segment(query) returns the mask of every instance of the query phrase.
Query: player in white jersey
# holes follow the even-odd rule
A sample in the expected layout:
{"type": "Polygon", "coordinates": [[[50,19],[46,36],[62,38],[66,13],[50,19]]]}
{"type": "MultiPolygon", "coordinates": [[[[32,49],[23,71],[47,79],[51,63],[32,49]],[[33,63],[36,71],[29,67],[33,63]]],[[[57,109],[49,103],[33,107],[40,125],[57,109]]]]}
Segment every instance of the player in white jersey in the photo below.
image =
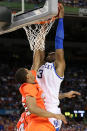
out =
{"type": "Polygon", "coordinates": [[[60,89],[61,82],[63,81],[63,77],[60,77],[56,72],[55,68],[54,63],[48,63],[48,61],[45,65],[41,66],[38,72],[39,72],[37,76],[37,80],[39,84],[43,90],[45,95],[45,103],[46,109],[50,111],[50,112],[57,113],[61,113],[59,108],[59,111],[58,109],[59,103],[60,103],[58,98],[60,89]]]}
{"type": "MultiPolygon", "coordinates": [[[[61,114],[61,111],[59,107],[58,109],[58,107],[60,103],[58,98],[59,96],[60,87],[62,82],[64,78],[65,63],[64,54],[63,45],[64,33],[63,22],[64,12],[64,8],[62,4],[60,4],[59,21],[56,33],[55,42],[55,61],[52,63],[47,62],[39,68],[37,75],[37,80],[40,86],[44,92],[45,96],[44,95],[45,99],[45,106],[47,111],[57,114],[61,114]]],[[[54,118],[49,118],[49,121],[53,124],[56,129],[56,131],[59,131],[59,129],[61,126],[62,121],[58,120],[57,120],[54,118]]],[[[77,92],[73,92],[74,95],[74,93],[78,95],[80,94],[77,92]]]]}
{"type": "MultiPolygon", "coordinates": [[[[60,114],[61,112],[59,107],[58,109],[59,103],[60,103],[58,98],[60,89],[61,82],[63,81],[63,77],[58,76],[55,70],[55,67],[53,63],[46,63],[45,65],[41,66],[41,67],[38,72],[40,73],[37,75],[37,80],[39,84],[43,90],[45,95],[45,104],[46,110],[51,111],[49,112],[60,114]]],[[[60,127],[61,122],[60,120],[58,125],[58,121],[56,119],[52,118],[50,119],[49,119],[53,125],[57,128],[60,127]]]]}
{"type": "MultiPolygon", "coordinates": [[[[59,21],[56,33],[55,42],[55,62],[53,63],[48,63],[48,62],[43,65],[39,68],[37,76],[37,80],[40,86],[43,90],[45,95],[45,105],[47,110],[54,113],[61,114],[60,108],[58,108],[59,104],[59,99],[58,99],[60,88],[61,82],[63,81],[64,77],[65,64],[64,55],[63,45],[64,33],[63,22],[64,12],[64,8],[62,4],[61,4],[59,8],[60,8],[59,17],[59,21]]],[[[49,119],[54,126],[55,126],[56,130],[59,130],[60,124],[61,126],[61,121],[58,122],[56,119],[52,118],[50,119],[49,119]]]]}

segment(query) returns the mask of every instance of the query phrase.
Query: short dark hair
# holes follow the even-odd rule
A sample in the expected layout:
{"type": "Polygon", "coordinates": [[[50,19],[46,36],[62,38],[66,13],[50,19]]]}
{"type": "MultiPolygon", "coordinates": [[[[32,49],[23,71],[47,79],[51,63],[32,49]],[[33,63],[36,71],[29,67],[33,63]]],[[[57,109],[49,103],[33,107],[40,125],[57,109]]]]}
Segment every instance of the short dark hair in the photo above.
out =
{"type": "Polygon", "coordinates": [[[48,62],[54,62],[55,60],[56,59],[51,57],[54,55],[55,57],[55,52],[49,52],[47,56],[45,57],[45,61],[48,62]]]}
{"type": "Polygon", "coordinates": [[[26,77],[28,73],[27,72],[25,69],[26,68],[21,68],[17,70],[15,74],[15,79],[17,83],[22,84],[26,82],[26,77]]]}

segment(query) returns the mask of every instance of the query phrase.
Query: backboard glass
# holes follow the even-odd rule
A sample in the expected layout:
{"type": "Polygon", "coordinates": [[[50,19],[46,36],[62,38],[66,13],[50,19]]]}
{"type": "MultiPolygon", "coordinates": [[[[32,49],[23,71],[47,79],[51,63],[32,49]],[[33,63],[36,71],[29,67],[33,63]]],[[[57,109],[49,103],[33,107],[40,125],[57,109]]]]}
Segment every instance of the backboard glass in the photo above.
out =
{"type": "Polygon", "coordinates": [[[47,0],[0,0],[0,6],[4,6],[9,8],[10,9],[11,9],[13,14],[18,15],[28,11],[37,9],[38,8],[43,7],[46,1],[47,0]]]}
{"type": "Polygon", "coordinates": [[[7,7],[12,10],[13,13],[17,13],[22,11],[22,0],[0,0],[0,6],[4,6],[7,7]]]}
{"type": "Polygon", "coordinates": [[[12,13],[12,21],[11,25],[7,27],[3,30],[3,29],[0,30],[0,34],[2,34],[6,33],[11,32],[18,29],[30,24],[34,24],[34,23],[42,20],[42,21],[52,17],[53,16],[57,15],[58,13],[58,0],[1,0],[0,3],[1,7],[2,5],[7,7],[11,9],[12,13]]]}

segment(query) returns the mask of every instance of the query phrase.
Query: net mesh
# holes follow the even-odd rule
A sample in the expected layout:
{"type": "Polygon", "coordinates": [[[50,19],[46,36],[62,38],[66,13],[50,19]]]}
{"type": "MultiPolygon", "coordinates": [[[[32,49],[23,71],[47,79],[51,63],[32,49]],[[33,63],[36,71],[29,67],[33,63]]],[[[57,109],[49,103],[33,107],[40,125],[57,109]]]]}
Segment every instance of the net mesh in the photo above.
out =
{"type": "Polygon", "coordinates": [[[45,38],[46,36],[49,32],[51,28],[55,21],[55,20],[53,17],[52,19],[44,22],[45,23],[41,22],[37,24],[31,25],[29,25],[25,27],[23,27],[26,33],[30,46],[30,47],[32,51],[39,50],[40,48],[41,51],[45,50],[45,38]]]}

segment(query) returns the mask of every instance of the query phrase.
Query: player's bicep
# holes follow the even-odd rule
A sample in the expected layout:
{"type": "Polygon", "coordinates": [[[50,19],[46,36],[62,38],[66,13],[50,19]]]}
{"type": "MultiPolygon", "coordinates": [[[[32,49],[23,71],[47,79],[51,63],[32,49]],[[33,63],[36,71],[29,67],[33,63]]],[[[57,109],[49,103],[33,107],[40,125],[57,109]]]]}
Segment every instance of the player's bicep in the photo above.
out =
{"type": "Polygon", "coordinates": [[[64,58],[64,53],[63,49],[57,49],[55,55],[55,60],[56,64],[61,63],[66,60],[64,58]]]}
{"type": "Polygon", "coordinates": [[[44,56],[44,51],[38,50],[36,50],[34,54],[33,59],[32,69],[36,71],[38,70],[43,63],[44,62],[44,58],[45,54],[44,56]]]}
{"type": "Polygon", "coordinates": [[[64,52],[62,49],[58,49],[58,51],[56,51],[56,55],[55,58],[56,56],[55,63],[56,71],[59,76],[62,77],[64,76],[65,66],[67,65],[65,65],[64,52]]]}
{"type": "Polygon", "coordinates": [[[64,75],[65,67],[63,65],[59,64],[59,65],[56,69],[56,73],[59,75],[57,76],[64,77],[64,75]]]}
{"type": "Polygon", "coordinates": [[[34,109],[35,111],[36,103],[36,98],[31,96],[26,96],[26,101],[27,107],[31,114],[32,112],[33,114],[34,109]]]}

